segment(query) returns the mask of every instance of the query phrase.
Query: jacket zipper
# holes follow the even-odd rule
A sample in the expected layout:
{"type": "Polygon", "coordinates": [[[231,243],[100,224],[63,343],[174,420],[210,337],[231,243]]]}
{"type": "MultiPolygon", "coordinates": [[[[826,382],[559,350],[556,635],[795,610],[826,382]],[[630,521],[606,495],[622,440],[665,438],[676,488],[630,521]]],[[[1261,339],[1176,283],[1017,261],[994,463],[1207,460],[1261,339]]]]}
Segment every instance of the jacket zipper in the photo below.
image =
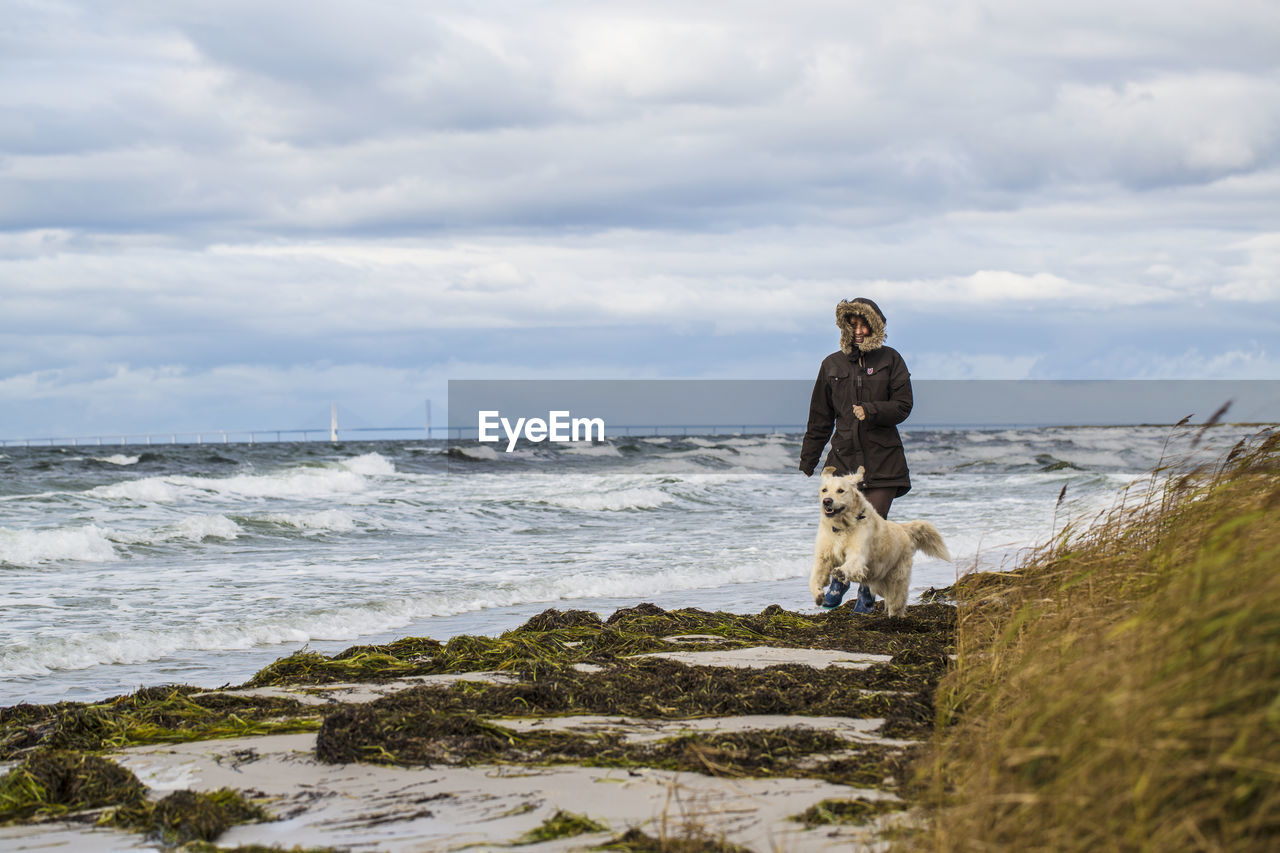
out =
{"type": "MultiPolygon", "coordinates": [[[[855,386],[855,406],[861,405],[864,377],[864,366],[863,355],[860,351],[858,359],[855,386]]],[[[862,462],[865,466],[865,450],[864,431],[865,421],[857,418],[856,433],[858,441],[858,453],[862,458],[862,462]]]]}

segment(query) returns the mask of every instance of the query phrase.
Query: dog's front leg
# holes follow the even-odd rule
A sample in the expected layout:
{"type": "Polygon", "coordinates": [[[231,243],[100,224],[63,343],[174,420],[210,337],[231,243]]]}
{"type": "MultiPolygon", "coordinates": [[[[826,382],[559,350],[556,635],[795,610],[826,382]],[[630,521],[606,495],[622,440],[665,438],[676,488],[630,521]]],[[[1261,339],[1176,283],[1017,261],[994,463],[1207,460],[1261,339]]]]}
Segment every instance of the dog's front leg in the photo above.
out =
{"type": "Polygon", "coordinates": [[[811,593],[817,605],[823,604],[826,587],[829,583],[834,562],[824,555],[815,555],[815,558],[809,582],[811,593]]]}
{"type": "Polygon", "coordinates": [[[835,574],[850,583],[865,583],[867,580],[867,566],[865,562],[856,558],[851,558],[835,570],[835,574]]]}

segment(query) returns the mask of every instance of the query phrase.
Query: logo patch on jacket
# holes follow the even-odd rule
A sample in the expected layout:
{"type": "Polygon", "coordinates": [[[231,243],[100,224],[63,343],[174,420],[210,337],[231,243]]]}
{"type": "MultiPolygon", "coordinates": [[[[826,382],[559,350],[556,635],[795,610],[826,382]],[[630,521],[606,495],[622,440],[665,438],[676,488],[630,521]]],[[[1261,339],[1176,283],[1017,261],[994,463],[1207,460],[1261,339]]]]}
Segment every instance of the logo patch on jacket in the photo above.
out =
{"type": "Polygon", "coordinates": [[[872,367],[867,367],[866,370],[866,375],[870,375],[874,373],[874,368],[872,367]]]}

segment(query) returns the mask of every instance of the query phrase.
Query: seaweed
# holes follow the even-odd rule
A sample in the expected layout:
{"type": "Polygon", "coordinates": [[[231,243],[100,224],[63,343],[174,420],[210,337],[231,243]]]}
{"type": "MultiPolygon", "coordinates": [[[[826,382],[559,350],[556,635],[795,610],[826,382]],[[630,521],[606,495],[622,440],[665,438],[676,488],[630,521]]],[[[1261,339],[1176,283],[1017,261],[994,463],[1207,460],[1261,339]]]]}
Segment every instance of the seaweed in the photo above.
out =
{"type": "Polygon", "coordinates": [[[234,824],[272,820],[271,816],[259,806],[248,801],[237,791],[226,787],[210,793],[181,790],[172,792],[154,803],[145,800],[116,810],[103,817],[102,824],[144,833],[169,845],[178,845],[193,841],[212,842],[234,824]]]}
{"type": "Polygon", "coordinates": [[[469,711],[437,711],[428,706],[400,702],[387,707],[359,706],[329,715],[317,739],[316,755],[328,763],[368,762],[407,765],[469,765],[483,763],[574,763],[586,766],[641,767],[728,777],[809,776],[866,787],[879,786],[895,776],[905,761],[903,749],[848,740],[830,732],[797,727],[727,733],[690,733],[652,743],[630,743],[617,733],[586,734],[564,731],[518,732],[469,711]]]}
{"type": "Polygon", "coordinates": [[[902,811],[908,806],[905,802],[898,800],[868,800],[860,798],[845,800],[824,800],[810,807],[804,812],[790,819],[804,824],[806,828],[825,825],[859,825],[866,824],[879,815],[902,811]]]}
{"type": "Polygon", "coordinates": [[[699,828],[694,828],[679,836],[671,836],[664,834],[658,838],[651,837],[637,828],[633,828],[608,842],[592,849],[596,850],[619,851],[626,853],[752,853],[748,849],[728,842],[725,838],[712,836],[699,828]]]}
{"type": "Polygon", "coordinates": [[[0,709],[0,758],[19,756],[37,747],[91,751],[142,744],[180,742],[226,737],[316,730],[320,724],[316,711],[292,699],[241,696],[205,691],[192,686],[170,686],[144,688],[135,693],[92,704],[65,702],[49,705],[23,705],[0,709]]]}
{"type": "Polygon", "coordinates": [[[459,635],[442,645],[430,639],[409,638],[384,646],[354,646],[331,657],[305,650],[275,662],[254,675],[244,687],[326,684],[340,682],[381,682],[416,675],[498,670],[525,676],[540,672],[561,670],[582,663],[609,665],[635,655],[670,649],[667,637],[698,633],[719,638],[707,647],[773,646],[795,648],[817,648],[898,655],[909,651],[936,660],[951,651],[955,625],[955,607],[939,603],[912,606],[904,616],[854,614],[849,606],[814,615],[792,613],[774,604],[756,615],[740,615],[689,608],[667,611],[648,603],[617,611],[606,620],[586,611],[547,610],[499,637],[459,635]]]}
{"type": "Polygon", "coordinates": [[[43,749],[31,753],[26,760],[0,778],[0,824],[60,815],[107,806],[128,806],[145,802],[146,789],[131,771],[107,759],[66,750],[43,749]]]}
{"type": "Polygon", "coordinates": [[[560,838],[607,831],[606,827],[592,820],[586,816],[561,810],[557,810],[554,814],[537,827],[527,832],[514,842],[515,845],[527,845],[560,838]]]}
{"type": "Polygon", "coordinates": [[[239,844],[234,847],[220,847],[207,841],[188,841],[182,847],[182,853],[343,853],[342,849],[335,847],[271,847],[265,844],[239,844]]]}
{"type": "MultiPolygon", "coordinates": [[[[858,671],[832,667],[821,671],[795,664],[775,666],[760,670],[693,666],[655,657],[617,664],[605,670],[587,673],[567,669],[542,674],[528,681],[512,684],[467,683],[449,686],[417,686],[360,706],[340,706],[327,713],[316,744],[321,757],[353,754],[339,743],[347,737],[372,738],[378,730],[397,731],[410,719],[439,714],[483,714],[491,716],[517,716],[571,714],[599,714],[671,719],[735,715],[791,714],[869,717],[885,717],[910,697],[866,691],[858,671]]],[[[917,714],[903,717],[902,729],[915,725],[927,732],[928,719],[917,714]]]]}

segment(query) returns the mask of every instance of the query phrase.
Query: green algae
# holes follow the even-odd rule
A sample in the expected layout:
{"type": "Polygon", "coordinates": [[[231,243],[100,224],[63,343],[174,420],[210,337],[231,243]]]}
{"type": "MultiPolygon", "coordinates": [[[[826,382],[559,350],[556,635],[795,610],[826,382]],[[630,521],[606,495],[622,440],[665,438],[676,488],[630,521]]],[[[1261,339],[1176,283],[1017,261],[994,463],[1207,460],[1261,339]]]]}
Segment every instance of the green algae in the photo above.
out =
{"type": "Polygon", "coordinates": [[[903,811],[909,805],[903,801],[885,800],[869,800],[857,798],[845,800],[824,800],[810,807],[804,812],[791,819],[802,823],[808,828],[827,825],[862,825],[870,822],[879,815],[903,811]]]}
{"type": "Polygon", "coordinates": [[[143,833],[168,845],[178,845],[193,841],[213,842],[232,825],[272,820],[271,815],[233,789],[223,788],[209,793],[184,790],[175,791],[155,802],[144,801],[120,808],[104,816],[101,824],[143,833]]]}
{"type": "Polygon", "coordinates": [[[513,843],[517,845],[524,845],[562,838],[607,831],[606,827],[592,820],[587,816],[561,810],[557,810],[555,814],[533,829],[523,835],[513,843]]]}
{"type": "Polygon", "coordinates": [[[632,743],[616,732],[585,734],[567,731],[519,732],[469,711],[439,712],[402,703],[392,711],[367,705],[330,715],[317,739],[316,756],[329,763],[367,762],[406,765],[541,764],[573,763],[583,766],[661,769],[724,777],[810,777],[863,787],[881,786],[895,778],[907,760],[904,749],[849,740],[831,732],[798,727],[725,733],[692,733],[647,743],[632,743]]]}
{"type": "Polygon", "coordinates": [[[271,847],[265,844],[240,844],[235,847],[220,847],[207,841],[188,841],[182,847],[182,853],[344,853],[344,850],[336,847],[271,847]]]}
{"type": "Polygon", "coordinates": [[[107,759],[66,750],[43,749],[31,753],[26,760],[0,778],[0,824],[57,816],[107,806],[128,806],[145,802],[146,789],[132,772],[107,759]]]}
{"type": "Polygon", "coordinates": [[[425,638],[408,638],[386,646],[356,646],[330,657],[306,650],[272,663],[246,682],[245,687],[326,684],[340,682],[378,682],[415,675],[488,671],[502,671],[525,675],[559,670],[583,663],[606,665],[634,655],[666,650],[673,646],[663,638],[696,633],[718,638],[711,642],[680,644],[683,649],[765,646],[824,649],[889,654],[936,651],[940,641],[946,646],[954,632],[955,610],[944,603],[913,606],[904,616],[860,615],[845,607],[814,615],[791,613],[774,604],[757,615],[741,615],[690,608],[666,611],[649,603],[616,611],[607,621],[585,611],[545,610],[518,628],[496,637],[460,635],[443,644],[425,638]]]}
{"type": "Polygon", "coordinates": [[[155,803],[146,798],[147,789],[131,771],[108,759],[77,751],[42,748],[30,752],[25,760],[0,779],[0,824],[34,821],[102,809],[98,824],[143,833],[169,844],[181,844],[193,840],[213,841],[233,824],[272,819],[268,813],[229,788],[206,794],[184,790],[170,793],[155,803]]]}
{"type": "Polygon", "coordinates": [[[312,731],[319,727],[317,712],[293,699],[239,696],[205,691],[189,686],[167,686],[141,689],[135,693],[93,704],[66,702],[49,705],[21,705],[0,709],[0,758],[17,757],[37,747],[93,751],[143,744],[181,742],[253,735],[312,731]]]}
{"type": "Polygon", "coordinates": [[[609,842],[591,849],[597,850],[616,851],[623,853],[752,853],[749,849],[731,843],[722,837],[715,837],[698,828],[692,828],[679,835],[664,835],[655,838],[634,827],[609,842]]]}

